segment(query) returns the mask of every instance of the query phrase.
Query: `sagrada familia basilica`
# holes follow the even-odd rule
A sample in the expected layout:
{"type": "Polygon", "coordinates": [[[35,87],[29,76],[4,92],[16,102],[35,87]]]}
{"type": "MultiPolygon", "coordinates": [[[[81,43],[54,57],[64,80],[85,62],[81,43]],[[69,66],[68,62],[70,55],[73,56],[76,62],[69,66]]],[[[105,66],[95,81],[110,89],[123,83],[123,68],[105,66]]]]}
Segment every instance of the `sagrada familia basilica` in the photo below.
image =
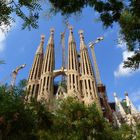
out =
{"type": "MultiPolygon", "coordinates": [[[[38,101],[43,100],[51,104],[54,99],[65,98],[69,96],[75,98],[80,102],[86,105],[90,105],[95,103],[98,109],[104,116],[108,120],[118,126],[120,126],[123,121],[131,125],[136,123],[140,118],[140,113],[136,109],[130,100],[127,93],[125,102],[126,104],[126,108],[123,107],[116,94],[114,94],[115,100],[115,105],[111,105],[108,100],[106,93],[106,88],[102,83],[99,77],[99,73],[96,61],[94,59],[94,68],[92,67],[92,63],[89,56],[88,49],[84,40],[83,30],[79,31],[80,43],[80,52],[77,52],[77,46],[74,37],[73,32],[73,28],[69,27],[68,49],[67,66],[62,66],[60,70],[55,70],[55,62],[54,33],[54,29],[51,29],[45,55],[43,49],[45,37],[42,34],[40,44],[37,49],[34,59],[34,61],[29,74],[27,89],[28,89],[28,94],[26,97],[27,102],[32,98],[38,101]],[[54,78],[62,74],[65,86],[60,86],[55,90],[54,78]]],[[[93,53],[93,58],[96,59],[94,52],[93,53]]]]}

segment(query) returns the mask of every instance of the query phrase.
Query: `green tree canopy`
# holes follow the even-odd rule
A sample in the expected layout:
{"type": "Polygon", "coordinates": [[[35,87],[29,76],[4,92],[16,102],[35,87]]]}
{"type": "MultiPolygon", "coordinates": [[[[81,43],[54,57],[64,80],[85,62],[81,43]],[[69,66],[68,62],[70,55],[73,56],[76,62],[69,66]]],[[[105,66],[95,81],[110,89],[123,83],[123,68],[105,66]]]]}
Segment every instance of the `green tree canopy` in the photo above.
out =
{"type": "Polygon", "coordinates": [[[44,101],[38,102],[32,100],[29,102],[25,102],[22,95],[27,94],[20,90],[19,94],[17,94],[17,88],[21,89],[22,81],[19,86],[13,89],[13,95],[10,94],[10,90],[8,86],[1,86],[0,89],[0,139],[3,140],[61,140],[89,140],[94,138],[96,140],[131,140],[135,135],[135,140],[139,140],[140,136],[140,127],[138,124],[136,129],[137,133],[129,126],[125,125],[118,129],[111,126],[103,117],[98,111],[98,110],[94,104],[90,106],[86,106],[78,101],[72,98],[68,98],[63,100],[60,100],[55,103],[53,108],[49,109],[47,104],[44,104],[44,101]]]}
{"type": "MultiPolygon", "coordinates": [[[[139,0],[128,0],[130,1],[123,0],[125,1],[117,0],[105,0],[107,1],[101,0],[49,0],[50,4],[51,2],[51,7],[49,11],[53,15],[54,15],[59,12],[64,16],[66,17],[70,17],[70,15],[78,13],[82,13],[83,8],[87,7],[88,6],[94,8],[95,11],[99,13],[99,18],[100,20],[106,28],[109,27],[116,26],[112,23],[118,23],[120,26],[120,30],[121,38],[125,41],[126,41],[128,48],[129,51],[135,51],[137,50],[140,43],[140,4],[139,0]]],[[[12,0],[7,1],[5,0],[1,0],[0,3],[0,25],[1,29],[5,29],[2,25],[9,26],[10,26],[15,19],[13,15],[20,17],[23,21],[22,29],[28,28],[29,29],[34,28],[38,28],[38,20],[40,15],[40,11],[42,11],[42,9],[47,10],[41,7],[43,5],[41,0],[20,0],[16,1],[12,0]]],[[[140,68],[136,65],[140,63],[139,59],[137,59],[135,64],[135,57],[139,57],[139,56],[136,52],[135,55],[132,59],[134,60],[130,64],[128,59],[127,63],[127,67],[134,68],[140,68]]],[[[49,1],[45,0],[44,2],[48,2],[49,1]]]]}

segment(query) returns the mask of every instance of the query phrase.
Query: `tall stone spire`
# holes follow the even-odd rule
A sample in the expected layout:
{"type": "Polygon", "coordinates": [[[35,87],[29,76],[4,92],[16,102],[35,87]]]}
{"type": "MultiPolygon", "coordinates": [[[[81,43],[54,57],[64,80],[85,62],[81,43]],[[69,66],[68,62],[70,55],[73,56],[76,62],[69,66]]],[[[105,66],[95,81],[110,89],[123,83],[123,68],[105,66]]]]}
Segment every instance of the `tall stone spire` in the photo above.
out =
{"type": "Polygon", "coordinates": [[[126,101],[127,106],[130,112],[129,113],[133,115],[135,115],[139,113],[133,104],[128,96],[128,93],[125,93],[126,101]]]}
{"type": "Polygon", "coordinates": [[[116,94],[117,93],[114,93],[115,103],[118,110],[118,111],[122,117],[123,118],[127,117],[126,116],[126,113],[123,108],[116,94]]]}
{"type": "Polygon", "coordinates": [[[47,101],[47,102],[51,102],[51,101],[53,97],[53,71],[55,66],[54,59],[54,29],[51,29],[50,32],[50,36],[49,38],[47,47],[46,52],[44,59],[42,71],[40,83],[40,87],[38,99],[39,100],[43,99],[47,101]]]}
{"type": "Polygon", "coordinates": [[[78,97],[76,98],[80,99],[81,98],[80,95],[80,83],[79,70],[78,59],[77,54],[76,45],[73,35],[73,29],[71,25],[69,28],[69,30],[70,30],[68,42],[68,61],[67,76],[67,88],[68,96],[78,97]]]}
{"type": "Polygon", "coordinates": [[[32,65],[32,68],[31,68],[28,80],[27,91],[28,89],[28,95],[26,97],[27,100],[30,100],[30,98],[35,98],[36,100],[38,95],[39,89],[39,82],[41,75],[42,68],[43,58],[43,48],[45,36],[43,35],[42,34],[40,44],[37,49],[34,59],[34,61],[32,65]]]}
{"type": "Polygon", "coordinates": [[[81,73],[81,80],[83,101],[86,105],[93,104],[91,103],[96,103],[96,104],[101,111],[101,109],[100,103],[98,95],[97,88],[95,80],[95,78],[91,62],[89,57],[87,48],[84,41],[83,31],[81,31],[83,30],[79,31],[80,39],[80,57],[81,73]]]}
{"type": "MultiPolygon", "coordinates": [[[[125,122],[129,125],[136,125],[136,122],[133,115],[130,113],[127,114],[124,110],[123,107],[120,102],[116,94],[117,93],[114,93],[115,101],[118,111],[118,113],[117,111],[118,115],[120,115],[124,121],[125,122]]],[[[127,100],[126,101],[127,103],[127,100]]]]}

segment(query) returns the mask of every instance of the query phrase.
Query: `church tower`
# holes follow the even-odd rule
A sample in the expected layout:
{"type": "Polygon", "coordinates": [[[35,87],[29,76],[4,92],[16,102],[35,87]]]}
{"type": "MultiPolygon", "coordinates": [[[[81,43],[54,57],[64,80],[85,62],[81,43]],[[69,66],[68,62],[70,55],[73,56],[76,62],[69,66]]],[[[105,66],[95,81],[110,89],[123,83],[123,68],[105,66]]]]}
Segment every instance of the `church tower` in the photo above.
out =
{"type": "Polygon", "coordinates": [[[28,89],[28,95],[26,96],[26,100],[30,100],[30,98],[38,99],[37,98],[39,90],[39,82],[41,75],[42,66],[43,60],[43,52],[44,38],[45,38],[43,34],[41,37],[41,39],[39,47],[38,47],[35,55],[33,64],[31,69],[30,72],[28,80],[27,91],[28,89]]]}
{"type": "Polygon", "coordinates": [[[68,96],[70,96],[75,97],[79,99],[81,98],[80,95],[80,86],[79,67],[78,63],[79,64],[77,55],[76,44],[75,40],[74,40],[72,27],[69,27],[70,33],[69,32],[68,47],[68,60],[67,75],[67,92],[68,96]]]}
{"type": "Polygon", "coordinates": [[[89,57],[87,48],[84,41],[83,31],[81,31],[83,30],[79,31],[80,37],[80,58],[81,74],[81,79],[82,95],[84,104],[89,105],[93,103],[95,103],[100,110],[101,110],[100,102],[99,99],[97,89],[95,78],[91,62],[89,57]]]}
{"type": "Polygon", "coordinates": [[[51,29],[50,33],[50,37],[48,41],[48,44],[46,49],[46,53],[44,58],[42,71],[40,83],[40,88],[38,98],[38,100],[44,99],[48,102],[52,102],[51,101],[53,98],[53,71],[55,66],[54,59],[54,29],[51,29]]]}

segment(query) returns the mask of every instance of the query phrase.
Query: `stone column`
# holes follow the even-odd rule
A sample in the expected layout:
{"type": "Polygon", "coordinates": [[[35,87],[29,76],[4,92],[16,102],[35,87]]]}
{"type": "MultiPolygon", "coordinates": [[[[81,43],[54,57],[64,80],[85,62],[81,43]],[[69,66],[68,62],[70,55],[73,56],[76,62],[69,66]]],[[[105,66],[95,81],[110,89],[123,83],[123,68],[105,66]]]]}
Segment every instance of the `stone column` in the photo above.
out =
{"type": "Polygon", "coordinates": [[[40,83],[41,87],[40,85],[38,100],[42,100],[42,99],[47,101],[48,103],[51,102],[51,101],[53,97],[53,71],[55,66],[54,61],[55,56],[54,55],[54,29],[51,29],[50,38],[49,38],[47,47],[46,52],[44,59],[42,72],[41,77],[40,83]]]}
{"type": "Polygon", "coordinates": [[[94,73],[91,62],[89,57],[87,48],[84,41],[83,31],[81,31],[83,30],[79,31],[80,39],[80,57],[81,73],[81,82],[82,88],[83,100],[84,104],[89,105],[95,103],[100,110],[101,110],[101,107],[98,95],[96,82],[95,79],[94,73]]]}
{"type": "Polygon", "coordinates": [[[41,39],[40,44],[38,48],[37,49],[34,59],[34,61],[31,68],[28,80],[27,88],[28,92],[28,95],[26,96],[26,100],[31,100],[29,99],[34,98],[36,101],[39,91],[39,83],[41,75],[42,68],[43,58],[43,52],[44,38],[45,38],[43,34],[41,37],[41,39]]]}
{"type": "Polygon", "coordinates": [[[75,97],[79,99],[81,98],[80,93],[80,83],[79,68],[78,57],[77,53],[75,40],[74,40],[72,27],[68,28],[70,29],[70,32],[68,42],[68,60],[67,75],[67,88],[68,96],[70,96],[75,97]]]}

